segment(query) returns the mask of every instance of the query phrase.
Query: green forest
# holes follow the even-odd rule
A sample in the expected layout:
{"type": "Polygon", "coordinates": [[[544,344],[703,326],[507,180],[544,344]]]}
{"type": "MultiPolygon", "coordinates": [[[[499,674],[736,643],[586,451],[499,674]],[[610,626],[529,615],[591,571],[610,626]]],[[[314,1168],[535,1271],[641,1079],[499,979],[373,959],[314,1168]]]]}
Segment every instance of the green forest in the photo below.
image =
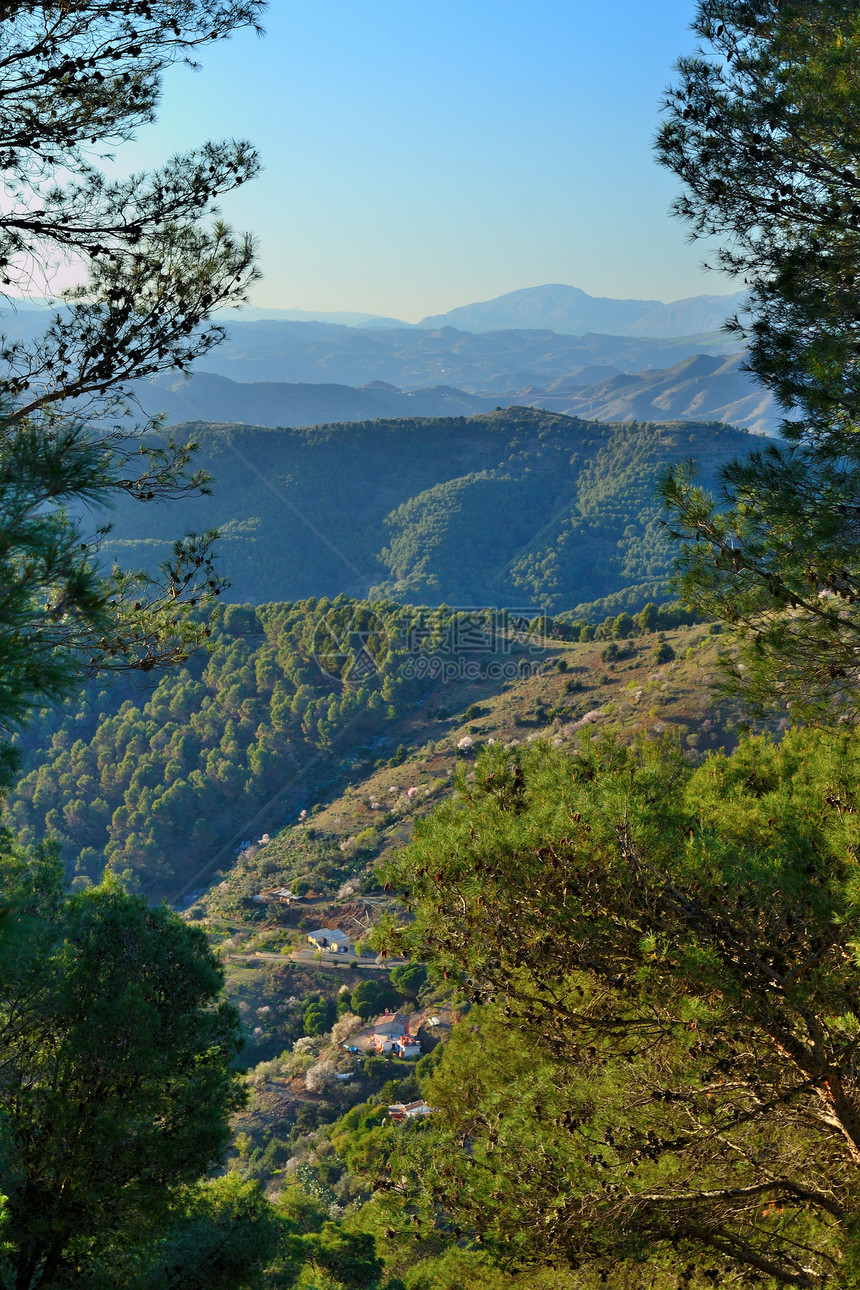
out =
{"type": "Polygon", "coordinates": [[[17,782],[6,803],[6,821],[24,841],[53,839],[79,886],[99,879],[106,865],[131,887],[155,897],[180,887],[211,857],[223,852],[223,868],[248,841],[241,830],[262,810],[256,833],[278,826],[316,802],[347,772],[395,756],[390,727],[440,684],[445,664],[469,663],[479,672],[491,671],[502,650],[515,659],[541,650],[527,635],[519,642],[512,628],[499,635],[499,622],[485,616],[406,608],[387,601],[361,602],[340,598],[287,605],[229,606],[211,624],[207,649],[154,681],[95,682],[81,690],[76,703],[44,710],[15,741],[22,758],[17,782]]]}
{"type": "Polygon", "coordinates": [[[673,559],[661,531],[656,485],[666,465],[691,458],[697,461],[703,486],[714,487],[720,466],[749,449],[750,437],[718,422],[605,425],[532,409],[509,408],[468,418],[391,420],[284,430],[189,425],[178,429],[200,445],[194,463],[212,477],[211,494],[157,510],[125,501],[106,515],[113,528],[101,546],[103,559],[154,567],[168,555],[177,529],[219,530],[218,567],[232,585],[225,594],[239,602],[293,601],[321,595],[385,596],[407,603],[457,606],[502,605],[554,612],[588,604],[636,585],[641,588],[635,608],[664,592],[673,559]]]}
{"type": "Polygon", "coordinates": [[[261,26],[263,0],[82,2],[0,12],[0,122],[9,181],[0,226],[4,287],[25,289],[38,259],[83,265],[86,278],[43,328],[0,345],[0,1279],[2,1290],[771,1290],[860,1288],[860,547],[857,431],[860,424],[860,15],[846,0],[698,0],[694,29],[701,47],[674,68],[655,153],[680,184],[674,212],[748,292],[748,310],[729,325],[753,375],[787,413],[780,441],[762,444],[721,425],[599,425],[532,410],[283,431],[130,425],[134,381],[186,370],[223,339],[219,310],[245,302],[258,274],[254,241],[223,223],[219,201],[261,168],[249,141],[209,142],[123,181],[98,171],[92,149],[119,145],[156,116],[165,74],[209,42],[261,26]],[[672,569],[677,601],[657,604],[672,569]]]}

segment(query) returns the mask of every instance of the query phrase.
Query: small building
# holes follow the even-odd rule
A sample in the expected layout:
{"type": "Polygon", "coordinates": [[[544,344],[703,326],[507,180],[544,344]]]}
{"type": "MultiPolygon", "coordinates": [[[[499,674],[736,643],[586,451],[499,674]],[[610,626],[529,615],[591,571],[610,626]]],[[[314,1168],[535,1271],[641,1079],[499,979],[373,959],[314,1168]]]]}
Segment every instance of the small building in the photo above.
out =
{"type": "Polygon", "coordinates": [[[264,891],[253,897],[256,902],[268,904],[271,903],[284,903],[289,905],[295,900],[299,899],[291,889],[285,888],[279,888],[279,889],[264,891]]]}
{"type": "Polygon", "coordinates": [[[347,953],[352,952],[351,940],[348,934],[337,929],[321,928],[308,934],[308,940],[315,948],[326,952],[347,953]]]}
{"type": "Polygon", "coordinates": [[[404,1104],[394,1104],[387,1107],[388,1116],[393,1122],[398,1123],[408,1120],[424,1117],[432,1113],[434,1109],[423,1100],[419,1100],[404,1104]]]}
{"type": "Polygon", "coordinates": [[[377,1053],[393,1053],[399,1056],[420,1057],[421,1049],[418,1040],[409,1033],[409,1020],[404,1014],[386,1012],[374,1022],[371,1046],[377,1053]]]}
{"type": "Polygon", "coordinates": [[[280,888],[275,890],[271,894],[271,898],[280,901],[290,904],[293,900],[300,899],[290,888],[280,888]]]}

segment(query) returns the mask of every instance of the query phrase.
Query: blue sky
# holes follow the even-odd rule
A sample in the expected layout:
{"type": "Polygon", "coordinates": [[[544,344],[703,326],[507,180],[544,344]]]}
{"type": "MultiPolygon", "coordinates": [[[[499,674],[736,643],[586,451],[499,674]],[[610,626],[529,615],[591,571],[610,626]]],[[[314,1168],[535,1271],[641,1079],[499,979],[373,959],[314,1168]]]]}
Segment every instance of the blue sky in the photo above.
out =
{"type": "Polygon", "coordinates": [[[410,319],[541,282],[565,282],[599,295],[669,299],[733,290],[733,283],[700,269],[704,248],[687,244],[685,229],[667,215],[676,180],[656,166],[651,153],[660,97],[678,55],[691,49],[692,0],[605,0],[600,6],[585,0],[364,0],[271,0],[263,41],[246,32],[205,51],[200,73],[177,67],[167,77],[160,121],[117,157],[124,169],[154,164],[173,151],[224,135],[248,137],[259,147],[266,168],[261,178],[223,203],[231,223],[257,233],[264,280],[255,290],[255,303],[271,307],[367,311],[410,319]]]}

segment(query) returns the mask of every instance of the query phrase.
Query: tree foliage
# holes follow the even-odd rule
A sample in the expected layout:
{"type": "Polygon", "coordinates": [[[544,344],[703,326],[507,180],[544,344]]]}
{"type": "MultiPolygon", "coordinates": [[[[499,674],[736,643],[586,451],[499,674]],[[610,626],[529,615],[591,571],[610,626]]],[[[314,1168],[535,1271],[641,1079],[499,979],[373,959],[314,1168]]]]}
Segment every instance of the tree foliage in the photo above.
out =
{"type": "Polygon", "coordinates": [[[241,141],[216,142],[172,159],[158,171],[109,180],[97,165],[154,117],[165,68],[242,26],[257,26],[262,0],[119,0],[69,4],[13,3],[0,12],[0,159],[8,195],[0,219],[0,283],[12,293],[52,292],[55,275],[78,278],[40,330],[18,325],[10,297],[0,346],[0,656],[4,678],[0,699],[0,723],[18,720],[40,698],[68,691],[73,675],[92,668],[149,668],[184,656],[200,637],[200,625],[188,617],[189,606],[219,590],[210,557],[211,533],[176,543],[158,574],[101,576],[98,534],[87,533],[81,509],[123,495],[144,502],[183,496],[206,482],[190,465],[193,443],[173,441],[153,447],[140,440],[127,396],[130,381],[168,369],[183,368],[223,337],[223,328],[206,321],[217,306],[240,301],[254,274],[251,239],[234,235],[216,216],[217,197],[251,178],[259,166],[253,148],[241,141]]]}
{"type": "Polygon", "coordinates": [[[0,1101],[3,1111],[0,1139],[0,1188],[8,1204],[4,1236],[10,1244],[2,1275],[18,1290],[65,1286],[110,1262],[118,1239],[144,1240],[168,1220],[177,1189],[193,1184],[219,1161],[229,1136],[228,1117],[244,1100],[232,1062],[240,1045],[238,1016],[219,996],[223,977],[203,938],[163,906],[150,908],[112,882],[72,897],[65,895],[61,865],[53,849],[22,852],[4,839],[3,885],[28,918],[28,935],[13,953],[0,955],[0,1101]]]}
{"type": "Polygon", "coordinates": [[[748,345],[748,366],[775,394],[788,415],[782,429],[786,441],[727,467],[717,504],[693,486],[688,471],[676,469],[665,490],[675,536],[686,541],[680,558],[682,594],[702,612],[731,622],[743,641],[746,675],[734,678],[759,707],[775,697],[820,712],[835,705],[855,714],[860,591],[856,433],[860,394],[860,328],[856,307],[860,275],[860,158],[857,144],[860,119],[860,28],[856,7],[845,0],[700,0],[695,26],[702,43],[696,55],[680,60],[658,144],[658,156],[685,184],[674,208],[697,236],[717,237],[716,264],[743,279],[750,289],[748,311],[730,325],[748,345]]]}
{"type": "Polygon", "coordinates": [[[860,1007],[855,968],[858,938],[855,787],[859,754],[853,738],[793,732],[777,745],[759,737],[694,769],[671,747],[624,748],[611,741],[588,743],[573,757],[542,746],[517,755],[496,749],[481,756],[473,784],[463,778],[459,798],[416,827],[415,841],[388,864],[387,875],[415,916],[393,939],[490,1010],[476,1028],[467,1027],[426,1092],[440,1111],[416,1136],[410,1176],[417,1195],[490,1243],[501,1258],[607,1267],[618,1261],[750,1275],[801,1286],[838,1285],[853,1254],[860,1116],[856,1053],[860,1007]]]}

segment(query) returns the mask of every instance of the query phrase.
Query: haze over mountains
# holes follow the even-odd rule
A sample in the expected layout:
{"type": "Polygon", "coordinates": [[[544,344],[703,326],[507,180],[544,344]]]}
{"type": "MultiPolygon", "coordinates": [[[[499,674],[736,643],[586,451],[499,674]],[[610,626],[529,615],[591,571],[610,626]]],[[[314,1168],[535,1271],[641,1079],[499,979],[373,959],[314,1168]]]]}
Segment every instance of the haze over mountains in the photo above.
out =
{"type": "Polygon", "coordinates": [[[729,295],[697,296],[665,304],[657,300],[595,298],[578,288],[560,284],[547,284],[507,293],[491,300],[455,308],[444,314],[426,317],[419,325],[432,328],[450,325],[462,330],[480,332],[508,329],[549,329],[562,334],[581,335],[590,332],[654,338],[688,337],[718,330],[728,317],[742,308],[746,292],[737,292],[729,295]]]}
{"type": "Polygon", "coordinates": [[[227,339],[203,358],[200,367],[238,381],[331,382],[359,386],[373,380],[385,381],[407,390],[423,385],[444,383],[474,393],[512,393],[530,385],[540,386],[598,364],[627,372],[669,367],[694,354],[728,354],[738,347],[719,332],[705,337],[652,339],[594,334],[575,336],[533,329],[475,333],[448,328],[360,328],[313,322],[261,321],[229,323],[227,339]]]}
{"type": "Polygon", "coordinates": [[[741,355],[718,356],[695,354],[668,368],[628,374],[611,365],[595,364],[561,374],[539,386],[530,384],[518,390],[479,394],[445,385],[420,386],[407,392],[388,382],[376,380],[358,387],[334,382],[241,382],[203,370],[187,379],[170,373],[136,387],[137,399],[146,414],[165,413],[168,425],[191,420],[290,427],[391,418],[471,415],[513,405],[540,408],[603,421],[686,419],[722,421],[759,434],[775,434],[781,416],[771,396],[741,370],[741,355]]]}
{"type": "MultiPolygon", "coordinates": [[[[416,325],[427,330],[453,325],[457,330],[479,332],[513,329],[551,330],[563,334],[581,335],[591,332],[654,338],[690,337],[719,330],[727,318],[743,307],[745,293],[695,296],[667,303],[657,300],[622,299],[593,297],[579,288],[562,284],[548,284],[511,291],[493,299],[453,308],[445,313],[427,316],[416,325]]],[[[316,311],[299,308],[285,309],[248,306],[235,315],[242,321],[316,321],[366,328],[411,326],[401,320],[367,313],[316,311]]]]}
{"type": "MultiPolygon", "coordinates": [[[[769,394],[744,372],[735,339],[717,328],[743,304],[743,294],[695,297],[666,304],[653,300],[596,298],[573,286],[547,285],[520,290],[424,319],[418,326],[359,312],[322,313],[254,307],[221,315],[228,332],[225,342],[204,357],[189,383],[171,372],[136,387],[136,394],[146,414],[164,413],[170,425],[190,420],[286,427],[390,418],[470,415],[516,404],[604,420],[715,419],[761,434],[777,434],[782,414],[769,394]]],[[[9,339],[29,339],[44,329],[45,305],[22,308],[5,323],[9,339]]]]}

